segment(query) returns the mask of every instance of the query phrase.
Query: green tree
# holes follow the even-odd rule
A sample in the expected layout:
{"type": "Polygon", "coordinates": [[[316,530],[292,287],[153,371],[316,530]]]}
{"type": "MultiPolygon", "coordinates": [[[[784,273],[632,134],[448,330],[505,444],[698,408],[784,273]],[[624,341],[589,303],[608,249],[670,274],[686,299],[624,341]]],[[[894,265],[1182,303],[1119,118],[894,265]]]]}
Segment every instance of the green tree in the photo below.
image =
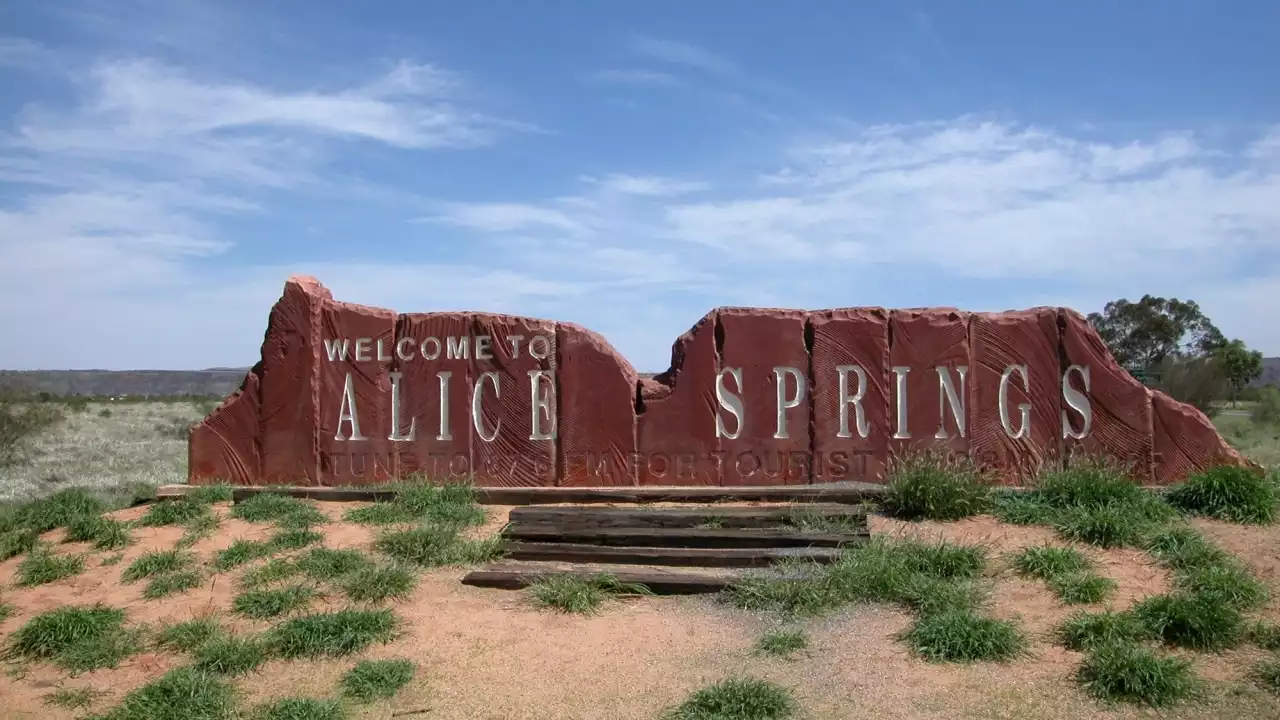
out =
{"type": "Polygon", "coordinates": [[[1088,320],[1108,346],[1118,362],[1131,372],[1144,373],[1159,367],[1168,359],[1209,356],[1226,343],[1225,337],[1203,313],[1196,302],[1144,295],[1137,303],[1122,299],[1107,303],[1102,313],[1089,313],[1088,320]]]}
{"type": "Polygon", "coordinates": [[[1262,357],[1261,351],[1249,350],[1242,340],[1234,339],[1216,348],[1215,355],[1221,368],[1232,388],[1232,400],[1234,406],[1238,392],[1262,374],[1262,357]]]}

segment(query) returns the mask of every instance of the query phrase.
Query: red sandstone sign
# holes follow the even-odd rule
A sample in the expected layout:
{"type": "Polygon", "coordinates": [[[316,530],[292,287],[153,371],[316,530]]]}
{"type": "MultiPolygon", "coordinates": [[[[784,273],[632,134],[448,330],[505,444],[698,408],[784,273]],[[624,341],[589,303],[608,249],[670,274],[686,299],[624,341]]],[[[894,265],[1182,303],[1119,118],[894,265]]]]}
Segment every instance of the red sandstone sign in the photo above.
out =
{"type": "Polygon", "coordinates": [[[1005,483],[1022,483],[1043,466],[1077,454],[1104,455],[1128,464],[1139,483],[1170,483],[1211,465],[1245,463],[1200,412],[1146,387],[1118,366],[1083,316],[1068,309],[1043,308],[1001,313],[968,313],[949,308],[894,310],[855,308],[816,311],[722,308],[708,314],[673,344],[671,369],[645,380],[601,336],[577,325],[488,313],[402,313],[339,302],[313,278],[293,277],[271,313],[261,358],[238,391],[191,431],[188,480],[193,483],[344,485],[376,483],[413,475],[472,481],[481,486],[766,485],[852,481],[882,482],[893,457],[932,447],[967,455],[1005,483]]]}

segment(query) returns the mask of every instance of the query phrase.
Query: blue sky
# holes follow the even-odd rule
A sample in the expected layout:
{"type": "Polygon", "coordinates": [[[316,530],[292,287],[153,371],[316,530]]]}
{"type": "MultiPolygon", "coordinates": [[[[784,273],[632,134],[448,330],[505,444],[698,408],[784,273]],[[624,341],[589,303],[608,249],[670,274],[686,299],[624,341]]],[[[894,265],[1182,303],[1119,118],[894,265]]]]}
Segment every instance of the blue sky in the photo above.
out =
{"type": "Polygon", "coordinates": [[[18,0],[0,5],[0,337],[0,368],[195,368],[254,363],[270,307],[290,273],[314,274],[344,300],[410,311],[491,310],[580,322],[603,333],[643,371],[665,369],[672,340],[712,307],[726,304],[803,307],[952,305],[973,311],[1052,304],[1093,311],[1111,299],[1154,293],[1196,300],[1223,330],[1274,356],[1280,352],[1280,104],[1271,74],[1280,64],[1280,5],[1268,2],[679,2],[237,2],[18,0]]]}

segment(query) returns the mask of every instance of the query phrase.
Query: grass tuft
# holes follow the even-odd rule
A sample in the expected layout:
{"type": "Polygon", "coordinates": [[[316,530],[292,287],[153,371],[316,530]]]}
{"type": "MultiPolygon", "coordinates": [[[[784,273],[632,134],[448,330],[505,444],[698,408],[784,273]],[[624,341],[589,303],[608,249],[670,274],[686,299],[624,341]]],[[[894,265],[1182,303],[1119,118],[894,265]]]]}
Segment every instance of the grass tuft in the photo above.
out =
{"type": "Polygon", "coordinates": [[[1013,564],[1019,574],[1048,581],[1058,577],[1091,569],[1092,563],[1079,551],[1073,548],[1067,548],[1044,545],[1026,548],[1015,556],[1013,564]]]}
{"type": "Polygon", "coordinates": [[[613,575],[601,574],[586,577],[568,574],[542,576],[529,587],[529,591],[537,605],[558,610],[565,613],[592,614],[608,599],[630,596],[649,596],[653,594],[646,585],[619,582],[613,575]]]}
{"type": "Polygon", "coordinates": [[[1280,658],[1275,658],[1258,663],[1254,666],[1250,674],[1253,680],[1262,688],[1276,695],[1280,695],[1280,658]]]}
{"type": "Polygon", "coordinates": [[[1263,474],[1248,468],[1222,466],[1192,476],[1185,482],[1174,486],[1166,495],[1166,500],[1174,507],[1187,514],[1209,517],[1233,523],[1270,524],[1276,520],[1277,504],[1280,500],[1277,485],[1263,474]]]}
{"type": "Polygon", "coordinates": [[[343,582],[343,589],[349,599],[355,602],[379,603],[391,599],[401,600],[407,597],[416,584],[416,578],[408,568],[398,564],[393,565],[371,566],[360,569],[345,578],[343,582]]]}
{"type": "Polygon", "coordinates": [[[373,561],[357,549],[335,549],[320,547],[311,550],[297,558],[293,563],[297,570],[312,580],[325,581],[335,580],[374,565],[373,561]]]}
{"type": "Polygon", "coordinates": [[[970,611],[951,611],[922,617],[901,637],[917,654],[930,661],[943,662],[1004,661],[1012,659],[1024,652],[1026,641],[1011,622],[978,616],[970,611]]]}
{"type": "Polygon", "coordinates": [[[51,583],[82,573],[85,568],[85,556],[56,554],[51,551],[45,546],[37,546],[26,555],[17,568],[16,578],[18,587],[29,587],[51,583]]]}
{"type": "Polygon", "coordinates": [[[136,559],[123,571],[121,578],[124,583],[132,583],[142,579],[170,573],[189,570],[196,562],[196,556],[188,551],[174,549],[147,552],[136,559]]]}
{"type": "Polygon", "coordinates": [[[225,484],[213,485],[189,487],[183,499],[193,503],[208,504],[229,502],[233,501],[233,486],[225,484]]]}
{"type": "Polygon", "coordinates": [[[1259,622],[1248,632],[1248,640],[1255,645],[1262,649],[1274,651],[1280,651],[1280,625],[1259,622]]]}
{"type": "Polygon", "coordinates": [[[192,652],[222,634],[222,630],[216,621],[210,618],[200,618],[163,627],[157,635],[156,642],[162,648],[176,650],[184,652],[192,652]]]}
{"type": "Polygon", "coordinates": [[[0,562],[30,551],[38,544],[39,534],[34,531],[23,529],[15,529],[0,535],[0,562]]]}
{"type": "Polygon", "coordinates": [[[398,561],[424,567],[434,567],[472,564],[493,559],[501,554],[502,542],[500,538],[491,538],[483,540],[469,540],[461,535],[456,527],[449,525],[427,525],[409,529],[385,531],[375,539],[375,549],[398,561]]]}
{"type": "Polygon", "coordinates": [[[800,709],[790,690],[769,681],[752,678],[730,678],[696,691],[680,705],[669,710],[662,716],[664,720],[783,720],[794,717],[800,709]]]}
{"type": "Polygon", "coordinates": [[[275,493],[260,493],[232,506],[231,516],[250,522],[274,522],[280,527],[293,528],[306,527],[324,523],[328,519],[315,506],[304,501],[275,493]]]}
{"type": "Polygon", "coordinates": [[[288,659],[304,657],[312,658],[349,655],[363,650],[375,642],[388,642],[396,636],[397,620],[390,610],[349,610],[309,615],[290,619],[272,629],[268,636],[268,641],[275,654],[288,659]]]}
{"type": "Polygon", "coordinates": [[[345,716],[341,704],[336,701],[307,698],[285,698],[276,700],[258,707],[252,716],[253,720],[342,720],[345,716]]]}
{"type": "Polygon", "coordinates": [[[1176,587],[1185,594],[1243,611],[1259,607],[1267,600],[1268,594],[1264,585],[1255,578],[1249,570],[1237,561],[1231,559],[1217,565],[1207,565],[1178,572],[1175,578],[1176,587]]]}
{"type": "Polygon", "coordinates": [[[124,611],[101,604],[96,605],[66,606],[34,617],[12,635],[10,642],[10,653],[29,660],[47,660],[73,672],[78,672],[107,667],[115,667],[119,661],[137,650],[136,638],[123,627],[124,611]]]}
{"type": "Polygon", "coordinates": [[[974,465],[966,459],[951,459],[939,453],[923,453],[898,460],[891,469],[884,507],[889,515],[908,520],[929,519],[947,521],[960,519],[987,511],[990,506],[990,490],[974,465]]]}
{"type": "Polygon", "coordinates": [[[1218,651],[1236,646],[1244,638],[1244,621],[1240,611],[1209,597],[1188,596],[1179,594],[1167,594],[1148,597],[1132,607],[1129,611],[1150,629],[1152,633],[1169,645],[1197,650],[1218,651]]]}
{"type": "Polygon", "coordinates": [[[297,550],[322,541],[325,538],[323,534],[307,527],[281,529],[266,542],[273,551],[280,551],[297,550]]]}
{"type": "Polygon", "coordinates": [[[138,524],[145,527],[153,527],[183,525],[199,521],[205,517],[213,514],[207,503],[196,502],[189,498],[159,501],[150,506],[144,516],[138,520],[138,524]]]}
{"type": "Polygon", "coordinates": [[[1109,578],[1090,573],[1074,573],[1055,578],[1048,583],[1050,588],[1065,604],[1094,604],[1101,603],[1113,593],[1117,586],[1116,582],[1109,578]]]}
{"type": "Polygon", "coordinates": [[[45,695],[42,699],[46,706],[63,708],[69,710],[84,709],[92,705],[98,698],[110,694],[91,687],[84,687],[80,688],[64,688],[45,695]]]}
{"type": "Polygon", "coordinates": [[[1133,644],[1112,642],[1090,650],[1076,676],[1079,683],[1092,695],[1102,700],[1132,702],[1157,707],[1169,706],[1189,696],[1196,690],[1196,679],[1187,659],[1159,656],[1150,650],[1133,644]]]}
{"type": "Polygon", "coordinates": [[[257,669],[267,658],[266,649],[260,641],[254,638],[224,637],[215,637],[197,647],[194,651],[195,667],[199,670],[221,676],[235,676],[245,674],[257,669]]]}
{"type": "Polygon", "coordinates": [[[264,564],[247,570],[240,578],[239,583],[241,587],[248,589],[257,589],[295,576],[301,571],[296,562],[282,558],[274,558],[264,564]]]}
{"type": "Polygon", "coordinates": [[[1187,526],[1173,526],[1149,535],[1144,542],[1144,549],[1163,564],[1171,569],[1178,571],[1213,565],[1220,565],[1229,560],[1229,555],[1224,551],[1212,543],[1196,530],[1187,526]]]}
{"type": "Polygon", "coordinates": [[[242,539],[237,539],[228,547],[217,552],[211,563],[214,569],[220,572],[225,572],[258,559],[269,556],[274,550],[268,543],[242,539]]]}
{"type": "Polygon", "coordinates": [[[1076,612],[1059,626],[1056,633],[1059,642],[1069,650],[1084,651],[1110,644],[1121,643],[1133,643],[1154,639],[1155,634],[1144,622],[1128,612],[1119,612],[1108,611],[1097,613],[1076,612]]]}
{"type": "Polygon", "coordinates": [[[229,720],[234,710],[234,695],[232,687],[212,674],[192,667],[183,667],[171,671],[160,678],[128,693],[119,705],[100,720],[229,720]]]}
{"type": "Polygon", "coordinates": [[[75,519],[86,516],[98,516],[107,509],[101,500],[85,488],[74,487],[60,490],[42,499],[20,506],[14,514],[12,520],[14,528],[23,528],[39,534],[60,527],[65,527],[75,519]]]}
{"type": "Polygon", "coordinates": [[[386,660],[367,660],[359,662],[343,676],[341,683],[344,695],[366,703],[381,698],[391,698],[413,679],[416,669],[414,663],[405,659],[390,659],[386,660]]]}
{"type": "Polygon", "coordinates": [[[265,619],[274,618],[306,607],[316,595],[311,588],[300,585],[292,585],[284,588],[265,590],[252,590],[241,593],[233,599],[232,609],[234,613],[255,619],[265,619]]]}
{"type": "Polygon", "coordinates": [[[131,544],[132,539],[128,524],[105,516],[86,516],[74,518],[66,527],[66,542],[91,542],[96,550],[119,550],[131,544]]]}
{"type": "Polygon", "coordinates": [[[144,589],[143,594],[144,599],[157,599],[184,592],[199,587],[204,577],[197,571],[187,570],[162,574],[152,578],[144,589]]]}
{"type": "Polygon", "coordinates": [[[1146,512],[1139,506],[1126,503],[1115,502],[1107,505],[1069,508],[1062,511],[1054,527],[1062,537],[1071,540],[1089,543],[1102,548],[1129,547],[1139,547],[1146,537],[1151,521],[1146,512]]]}
{"type": "Polygon", "coordinates": [[[779,630],[764,634],[757,644],[757,652],[782,657],[788,657],[808,647],[808,638],[802,630],[779,630]]]}

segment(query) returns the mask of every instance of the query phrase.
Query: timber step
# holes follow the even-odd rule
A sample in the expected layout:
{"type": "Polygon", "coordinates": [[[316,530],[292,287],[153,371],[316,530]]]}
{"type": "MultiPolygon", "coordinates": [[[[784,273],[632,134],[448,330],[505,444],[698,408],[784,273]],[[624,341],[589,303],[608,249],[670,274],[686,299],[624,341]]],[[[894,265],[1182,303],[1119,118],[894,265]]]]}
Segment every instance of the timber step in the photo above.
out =
{"type": "Polygon", "coordinates": [[[824,503],[778,507],[749,507],[727,506],[635,508],[631,507],[533,506],[514,507],[510,512],[509,521],[523,526],[544,525],[567,529],[600,528],[687,528],[710,527],[729,529],[788,527],[799,529],[819,527],[837,528],[841,530],[866,528],[866,510],[858,506],[824,503]]]}
{"type": "Polygon", "coordinates": [[[511,560],[526,561],[556,561],[576,563],[599,563],[699,567],[718,567],[731,568],[768,566],[779,562],[794,560],[830,563],[840,557],[838,548],[810,547],[753,548],[735,547],[713,548],[616,546],[560,542],[512,542],[507,545],[505,556],[511,560]]]}
{"type": "Polygon", "coordinates": [[[468,573],[462,580],[463,584],[479,587],[516,590],[525,588],[540,580],[570,574],[584,579],[603,574],[621,583],[645,585],[655,595],[683,595],[717,593],[740,581],[742,574],[710,570],[693,571],[674,568],[619,567],[606,564],[526,563],[507,561],[488,565],[468,573]]]}
{"type": "Polygon", "coordinates": [[[865,541],[870,534],[865,530],[847,533],[808,532],[789,529],[651,528],[559,528],[542,525],[530,525],[511,523],[501,534],[509,540],[549,543],[565,543],[628,546],[692,548],[731,548],[838,547],[865,541]]]}

